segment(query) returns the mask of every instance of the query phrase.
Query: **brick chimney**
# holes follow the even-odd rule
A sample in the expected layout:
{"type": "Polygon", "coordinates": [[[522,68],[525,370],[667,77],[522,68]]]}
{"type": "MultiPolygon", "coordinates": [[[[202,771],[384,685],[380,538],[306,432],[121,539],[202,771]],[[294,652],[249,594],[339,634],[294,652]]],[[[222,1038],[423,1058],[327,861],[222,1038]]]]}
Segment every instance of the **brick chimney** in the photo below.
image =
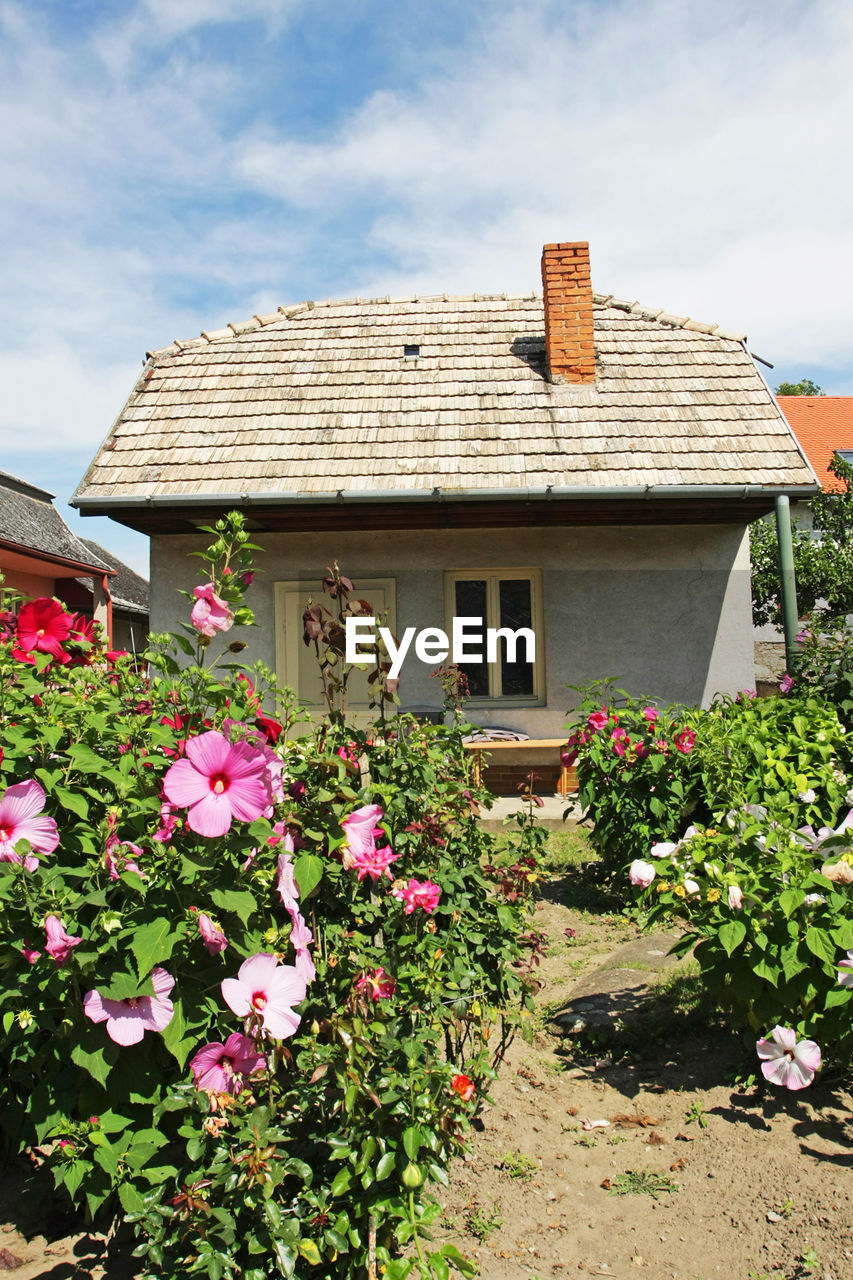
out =
{"type": "Polygon", "coordinates": [[[544,300],[546,353],[550,379],[556,382],[587,384],[595,382],[595,355],[593,325],[593,303],[588,242],[566,242],[544,245],[542,257],[542,273],[544,300]]]}

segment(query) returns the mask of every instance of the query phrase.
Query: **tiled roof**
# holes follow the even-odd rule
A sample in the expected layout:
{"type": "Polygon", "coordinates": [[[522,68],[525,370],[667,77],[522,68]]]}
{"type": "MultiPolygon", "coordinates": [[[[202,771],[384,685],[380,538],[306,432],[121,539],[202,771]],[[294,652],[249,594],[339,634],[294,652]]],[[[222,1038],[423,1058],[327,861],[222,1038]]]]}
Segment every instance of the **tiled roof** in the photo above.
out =
{"type": "Polygon", "coordinates": [[[778,402],[825,489],[840,491],[845,486],[827,470],[836,449],[853,449],[853,396],[778,396],[778,402]]]}
{"type": "Polygon", "coordinates": [[[110,580],[110,594],[114,605],[141,614],[147,614],[149,610],[149,583],[112,553],[89,538],[80,540],[98,557],[111,565],[116,572],[116,576],[110,580]]]}
{"type": "Polygon", "coordinates": [[[110,570],[110,565],[80,540],[66,524],[52,504],[53,494],[4,472],[0,472],[0,540],[13,548],[91,568],[100,573],[110,570]]]}
{"type": "Polygon", "coordinates": [[[549,486],[599,491],[628,486],[814,486],[814,477],[743,344],[743,335],[598,294],[594,299],[596,382],[585,387],[548,382],[545,374],[543,299],[535,293],[524,297],[484,296],[331,301],[301,304],[155,351],[74,498],[89,509],[109,509],[110,500],[199,500],[221,494],[286,494],[325,500],[343,494],[482,491],[518,491],[549,486]]]}

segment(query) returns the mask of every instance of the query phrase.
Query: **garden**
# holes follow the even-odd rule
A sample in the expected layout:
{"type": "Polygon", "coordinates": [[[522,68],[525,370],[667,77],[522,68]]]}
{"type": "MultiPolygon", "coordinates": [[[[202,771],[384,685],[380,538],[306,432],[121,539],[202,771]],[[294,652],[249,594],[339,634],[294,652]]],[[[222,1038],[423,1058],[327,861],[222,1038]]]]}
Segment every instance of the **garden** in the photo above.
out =
{"type": "Polygon", "coordinates": [[[9,1189],[0,1265],[23,1275],[365,1279],[486,1275],[524,1280],[579,1269],[595,1274],[792,1276],[853,1273],[848,1190],[853,921],[851,917],[853,770],[837,673],[847,659],[818,636],[802,638],[802,663],[778,698],[719,698],[708,711],[628,698],[606,682],[585,690],[566,743],[586,821],[573,833],[552,833],[540,824],[533,777],[517,817],[503,833],[481,821],[491,799],[469,776],[463,682],[453,668],[439,670],[446,724],[426,726],[399,714],[389,661],[379,651],[370,678],[373,722],[366,728],[347,711],[346,618],[373,613],[335,564],[304,612],[304,638],[319,663],[327,711],[312,722],[264,667],[241,665],[257,553],[238,514],[218,521],[176,633],[153,637],[145,665],[104,648],[93,626],[49,599],[12,603],[0,621],[0,897],[2,901],[2,1140],[9,1189]],[[600,1023],[571,1007],[580,983],[603,998],[610,1014],[600,1023]],[[626,1003],[609,977],[624,970],[643,976],[626,1003]],[[28,1229],[39,1230],[41,1258],[26,1253],[28,1229]],[[30,1205],[30,1228],[15,1227],[22,1205],[30,1205]]]}

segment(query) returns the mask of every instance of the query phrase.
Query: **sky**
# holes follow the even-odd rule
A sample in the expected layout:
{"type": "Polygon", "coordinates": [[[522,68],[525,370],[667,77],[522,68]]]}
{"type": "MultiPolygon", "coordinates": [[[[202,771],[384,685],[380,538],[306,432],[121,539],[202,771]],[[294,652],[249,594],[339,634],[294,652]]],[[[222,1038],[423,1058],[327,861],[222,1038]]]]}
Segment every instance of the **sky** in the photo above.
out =
{"type": "Polygon", "coordinates": [[[526,292],[538,287],[541,246],[556,240],[589,240],[594,289],[748,333],[750,350],[775,366],[761,369],[771,385],[808,376],[830,394],[853,394],[853,262],[850,209],[853,205],[853,7],[842,0],[719,0],[465,0],[81,0],[0,0],[0,468],[50,490],[69,525],[147,574],[147,539],[105,518],[82,518],[65,505],[131,390],[147,351],[301,299],[441,292],[526,292]]]}

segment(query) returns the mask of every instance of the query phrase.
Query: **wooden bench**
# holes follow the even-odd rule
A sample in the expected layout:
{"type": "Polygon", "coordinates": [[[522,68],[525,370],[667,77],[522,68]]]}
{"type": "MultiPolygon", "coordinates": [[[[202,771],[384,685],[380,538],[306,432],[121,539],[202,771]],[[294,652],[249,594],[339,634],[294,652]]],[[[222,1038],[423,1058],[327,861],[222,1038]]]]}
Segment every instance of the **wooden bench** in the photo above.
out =
{"type": "MultiPolygon", "coordinates": [[[[509,751],[520,753],[530,750],[557,750],[561,752],[566,746],[566,737],[554,739],[490,740],[484,739],[464,743],[465,749],[474,753],[474,783],[480,786],[482,763],[481,758],[482,752],[509,751]]],[[[560,777],[558,783],[559,794],[565,799],[568,793],[569,768],[560,761],[560,777]]]]}

